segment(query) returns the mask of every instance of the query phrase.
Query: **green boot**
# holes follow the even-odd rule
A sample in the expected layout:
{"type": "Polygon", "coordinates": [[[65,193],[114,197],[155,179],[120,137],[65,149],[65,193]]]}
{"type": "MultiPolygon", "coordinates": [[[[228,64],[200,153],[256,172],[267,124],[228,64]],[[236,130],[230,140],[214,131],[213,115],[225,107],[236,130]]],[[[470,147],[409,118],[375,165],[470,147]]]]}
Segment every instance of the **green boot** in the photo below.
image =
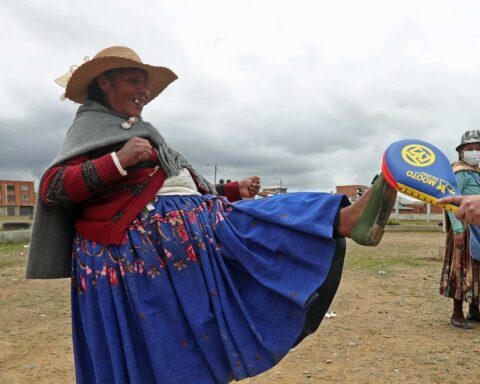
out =
{"type": "Polygon", "coordinates": [[[383,236],[385,226],[388,220],[396,201],[397,191],[388,184],[381,173],[375,180],[373,184],[371,194],[365,207],[359,218],[353,227],[351,234],[351,238],[358,244],[368,246],[376,246],[381,240],[383,236]]]}

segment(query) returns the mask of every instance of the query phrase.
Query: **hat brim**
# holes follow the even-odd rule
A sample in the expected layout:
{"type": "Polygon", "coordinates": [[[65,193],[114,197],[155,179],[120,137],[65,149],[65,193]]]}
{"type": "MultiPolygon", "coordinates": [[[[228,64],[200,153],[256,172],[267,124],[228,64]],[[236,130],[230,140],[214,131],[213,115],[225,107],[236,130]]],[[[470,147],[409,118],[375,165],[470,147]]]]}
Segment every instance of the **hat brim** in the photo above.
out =
{"type": "Polygon", "coordinates": [[[473,141],[468,141],[461,144],[456,147],[456,151],[458,152],[466,145],[474,143],[480,143],[480,140],[471,140],[473,141]]]}
{"type": "Polygon", "coordinates": [[[65,97],[77,103],[83,104],[87,98],[88,94],[88,88],[90,84],[96,77],[105,72],[113,69],[122,68],[138,68],[146,71],[148,76],[150,92],[150,101],[160,94],[167,86],[178,78],[174,72],[168,68],[164,67],[153,66],[125,58],[108,56],[106,57],[98,57],[84,63],[74,71],[66,86],[65,97]]]}

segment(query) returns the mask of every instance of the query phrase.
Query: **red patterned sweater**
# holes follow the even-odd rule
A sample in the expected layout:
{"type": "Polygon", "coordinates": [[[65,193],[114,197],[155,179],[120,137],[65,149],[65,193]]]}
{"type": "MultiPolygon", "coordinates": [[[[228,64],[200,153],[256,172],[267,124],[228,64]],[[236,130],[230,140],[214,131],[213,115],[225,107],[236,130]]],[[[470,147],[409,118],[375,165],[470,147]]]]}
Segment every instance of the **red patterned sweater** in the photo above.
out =
{"type": "MultiPolygon", "coordinates": [[[[120,244],[124,241],[126,231],[133,220],[154,197],[163,184],[166,178],[165,172],[159,167],[158,154],[153,150],[150,160],[133,167],[129,168],[127,176],[122,176],[115,164],[109,152],[98,157],[94,155],[87,155],[81,156],[49,169],[42,177],[41,190],[42,201],[49,206],[77,206],[79,210],[75,225],[76,230],[90,240],[105,244],[120,244]]],[[[240,200],[240,196],[237,182],[222,185],[222,194],[232,201],[240,200]]],[[[208,191],[201,190],[198,181],[191,173],[199,191],[204,194],[208,191]]]]}

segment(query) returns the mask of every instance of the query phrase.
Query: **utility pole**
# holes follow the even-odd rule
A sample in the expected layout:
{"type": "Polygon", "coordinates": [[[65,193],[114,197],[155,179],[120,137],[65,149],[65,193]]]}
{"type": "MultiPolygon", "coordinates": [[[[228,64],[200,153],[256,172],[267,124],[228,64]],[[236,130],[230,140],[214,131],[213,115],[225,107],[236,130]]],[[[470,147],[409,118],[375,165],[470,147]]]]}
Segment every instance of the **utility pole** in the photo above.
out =
{"type": "Polygon", "coordinates": [[[280,181],[280,190],[282,190],[282,179],[277,177],[274,178],[280,181]]]}
{"type": "Polygon", "coordinates": [[[210,163],[206,163],[206,165],[210,166],[214,166],[214,184],[216,184],[217,174],[217,163],[214,164],[210,163]]]}

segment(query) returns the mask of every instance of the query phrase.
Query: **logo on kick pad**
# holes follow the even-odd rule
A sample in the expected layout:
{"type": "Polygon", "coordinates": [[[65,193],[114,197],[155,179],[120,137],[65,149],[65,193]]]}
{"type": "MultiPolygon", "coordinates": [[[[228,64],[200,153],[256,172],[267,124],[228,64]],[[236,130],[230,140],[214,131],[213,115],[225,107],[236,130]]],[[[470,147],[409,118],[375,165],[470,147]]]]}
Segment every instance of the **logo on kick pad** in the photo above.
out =
{"type": "Polygon", "coordinates": [[[411,144],[404,147],[401,152],[403,160],[409,164],[418,167],[425,167],[430,165],[435,162],[435,155],[433,151],[429,148],[423,145],[417,144],[411,144]]]}

